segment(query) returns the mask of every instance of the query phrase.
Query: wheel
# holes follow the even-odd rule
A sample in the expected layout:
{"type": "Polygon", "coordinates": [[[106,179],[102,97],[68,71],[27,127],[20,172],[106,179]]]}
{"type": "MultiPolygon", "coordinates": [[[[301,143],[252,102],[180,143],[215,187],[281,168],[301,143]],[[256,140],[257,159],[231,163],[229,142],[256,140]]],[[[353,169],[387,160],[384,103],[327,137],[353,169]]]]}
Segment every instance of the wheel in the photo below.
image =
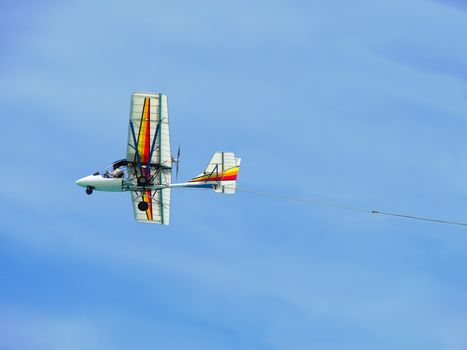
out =
{"type": "Polygon", "coordinates": [[[138,208],[139,210],[145,212],[143,211],[147,211],[149,206],[147,202],[146,202],[143,201],[138,203],[138,208]]]}
{"type": "Polygon", "coordinates": [[[91,186],[87,186],[86,188],[86,192],[89,196],[90,195],[93,193],[93,188],[91,186]]]}
{"type": "Polygon", "coordinates": [[[139,178],[138,176],[137,182],[139,186],[146,186],[148,183],[148,179],[146,177],[142,176],[140,176],[139,178]]]}

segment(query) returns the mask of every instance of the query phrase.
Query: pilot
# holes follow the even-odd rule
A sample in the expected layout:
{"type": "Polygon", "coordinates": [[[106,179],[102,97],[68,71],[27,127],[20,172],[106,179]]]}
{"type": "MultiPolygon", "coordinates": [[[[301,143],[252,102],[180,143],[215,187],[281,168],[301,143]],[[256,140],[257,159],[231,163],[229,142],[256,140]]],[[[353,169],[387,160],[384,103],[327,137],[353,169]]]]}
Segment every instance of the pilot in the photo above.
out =
{"type": "Polygon", "coordinates": [[[120,178],[124,176],[124,175],[123,171],[119,168],[117,168],[112,172],[112,176],[115,178],[120,178]]]}

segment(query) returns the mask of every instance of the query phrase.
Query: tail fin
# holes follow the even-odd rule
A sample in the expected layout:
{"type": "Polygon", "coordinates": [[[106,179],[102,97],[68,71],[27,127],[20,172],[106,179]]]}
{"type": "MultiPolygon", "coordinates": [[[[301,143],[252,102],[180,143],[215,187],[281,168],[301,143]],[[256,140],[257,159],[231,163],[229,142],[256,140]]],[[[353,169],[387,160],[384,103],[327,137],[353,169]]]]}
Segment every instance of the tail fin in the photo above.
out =
{"type": "Polygon", "coordinates": [[[241,159],[235,157],[235,154],[231,152],[215,152],[212,157],[211,160],[203,173],[189,181],[199,183],[204,186],[213,188],[217,192],[228,194],[234,194],[236,189],[236,183],[241,159]]]}

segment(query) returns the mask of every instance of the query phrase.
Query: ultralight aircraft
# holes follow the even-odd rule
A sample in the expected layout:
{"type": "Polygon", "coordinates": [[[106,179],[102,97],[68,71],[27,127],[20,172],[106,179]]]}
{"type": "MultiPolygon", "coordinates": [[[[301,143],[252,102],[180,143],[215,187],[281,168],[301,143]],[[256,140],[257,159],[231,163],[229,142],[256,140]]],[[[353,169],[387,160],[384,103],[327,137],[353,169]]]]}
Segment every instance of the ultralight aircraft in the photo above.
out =
{"type": "Polygon", "coordinates": [[[173,157],[171,152],[167,96],[156,93],[134,92],[131,98],[130,117],[126,158],[114,162],[104,170],[82,178],[76,181],[78,185],[86,188],[86,193],[90,195],[94,190],[98,191],[117,192],[130,191],[132,200],[134,213],[136,221],[168,225],[170,221],[170,192],[172,188],[183,187],[212,189],[217,192],[228,194],[235,194],[237,177],[241,160],[231,152],[215,152],[203,173],[186,182],[176,183],[171,182],[173,167],[174,163],[177,177],[179,164],[180,148],[178,148],[177,156],[173,157]]]}

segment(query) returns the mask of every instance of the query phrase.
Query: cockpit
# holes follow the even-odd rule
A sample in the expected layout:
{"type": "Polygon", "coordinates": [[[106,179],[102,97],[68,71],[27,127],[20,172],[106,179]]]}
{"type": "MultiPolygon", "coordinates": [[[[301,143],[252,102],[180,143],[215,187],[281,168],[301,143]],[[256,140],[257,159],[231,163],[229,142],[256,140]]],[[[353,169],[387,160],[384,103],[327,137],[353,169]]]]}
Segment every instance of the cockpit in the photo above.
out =
{"type": "Polygon", "coordinates": [[[100,172],[95,172],[93,175],[87,176],[76,181],[78,185],[86,188],[86,194],[92,194],[94,189],[99,191],[118,192],[125,190],[125,183],[128,178],[128,167],[131,167],[131,163],[129,163],[126,159],[122,159],[112,163],[112,164],[106,167],[100,172]]]}
{"type": "Polygon", "coordinates": [[[122,159],[112,163],[112,164],[106,167],[100,172],[95,173],[94,175],[97,175],[102,174],[102,177],[107,178],[124,178],[127,173],[128,166],[128,162],[126,159],[122,159]]]}

